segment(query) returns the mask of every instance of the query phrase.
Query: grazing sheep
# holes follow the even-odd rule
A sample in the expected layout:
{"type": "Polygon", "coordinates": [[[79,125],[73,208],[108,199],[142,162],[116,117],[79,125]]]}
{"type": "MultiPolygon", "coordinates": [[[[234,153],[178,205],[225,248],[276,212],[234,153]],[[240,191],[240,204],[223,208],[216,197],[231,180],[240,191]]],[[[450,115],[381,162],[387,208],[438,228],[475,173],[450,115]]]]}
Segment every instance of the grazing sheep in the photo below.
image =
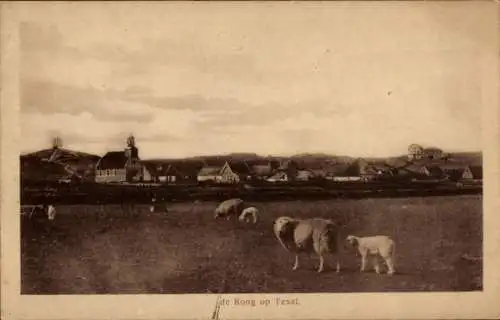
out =
{"type": "Polygon", "coordinates": [[[214,214],[214,218],[217,219],[221,217],[226,217],[227,221],[228,220],[233,216],[239,216],[242,211],[243,211],[243,207],[244,205],[243,200],[237,198],[233,198],[222,202],[219,205],[215,210],[214,214]]]}
{"type": "Polygon", "coordinates": [[[248,223],[250,220],[251,217],[254,224],[258,222],[258,216],[259,212],[257,208],[253,207],[249,207],[244,209],[239,217],[239,221],[248,223]]]}
{"type": "Polygon", "coordinates": [[[368,257],[371,256],[373,260],[375,272],[379,275],[380,269],[378,260],[378,256],[382,257],[386,263],[388,268],[387,275],[393,275],[395,272],[394,266],[395,260],[395,242],[390,237],[381,235],[365,237],[358,237],[350,234],[346,239],[359,253],[361,256],[361,272],[365,272],[368,257]]]}
{"type": "Polygon", "coordinates": [[[303,220],[283,216],[276,219],[273,226],[274,232],[276,237],[285,249],[295,255],[295,262],[293,268],[295,271],[299,266],[299,255],[302,253],[310,253],[315,252],[320,258],[318,272],[323,272],[324,268],[324,254],[329,253],[337,257],[336,272],[340,272],[340,259],[339,257],[341,248],[340,227],[331,220],[318,218],[303,220]]]}
{"type": "Polygon", "coordinates": [[[49,220],[54,220],[56,215],[56,211],[53,205],[48,205],[47,210],[48,221],[49,220]]]}
{"type": "Polygon", "coordinates": [[[44,205],[40,205],[28,206],[23,209],[21,209],[21,214],[27,218],[29,219],[36,220],[44,220],[46,216],[48,220],[54,220],[56,215],[56,211],[53,205],[49,205],[43,204],[44,205]],[[26,211],[24,210],[29,209],[26,211]]]}
{"type": "Polygon", "coordinates": [[[156,197],[153,197],[151,201],[150,210],[151,213],[160,212],[161,208],[161,202],[163,202],[163,206],[164,210],[163,212],[167,213],[169,212],[167,203],[163,198],[159,199],[162,200],[157,202],[157,201],[156,197]]]}
{"type": "Polygon", "coordinates": [[[156,199],[154,196],[151,200],[150,211],[152,214],[155,211],[156,199]]]}

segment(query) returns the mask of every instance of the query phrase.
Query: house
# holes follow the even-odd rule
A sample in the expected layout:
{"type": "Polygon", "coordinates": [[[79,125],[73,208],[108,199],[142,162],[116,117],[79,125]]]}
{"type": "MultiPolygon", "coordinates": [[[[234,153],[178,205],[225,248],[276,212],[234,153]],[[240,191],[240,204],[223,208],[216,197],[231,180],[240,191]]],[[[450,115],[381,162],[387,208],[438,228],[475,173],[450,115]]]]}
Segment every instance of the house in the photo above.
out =
{"type": "Polygon", "coordinates": [[[288,160],[285,160],[281,161],[276,169],[278,171],[286,171],[295,175],[298,170],[298,166],[299,167],[296,161],[287,159],[288,160]]]}
{"type": "Polygon", "coordinates": [[[422,158],[424,154],[424,150],[423,147],[417,144],[411,144],[408,148],[408,160],[412,161],[413,160],[423,159],[422,158]]]}
{"type": "Polygon", "coordinates": [[[183,160],[181,161],[175,161],[171,163],[170,173],[171,172],[173,173],[168,176],[174,177],[178,183],[187,183],[191,184],[197,182],[197,177],[198,173],[202,168],[204,164],[200,161],[193,161],[183,160]]]}
{"type": "Polygon", "coordinates": [[[98,161],[96,168],[96,172],[95,179],[97,183],[124,182],[127,180],[127,175],[126,164],[128,160],[123,151],[112,151],[107,153],[98,161]]]}
{"type": "Polygon", "coordinates": [[[222,167],[218,166],[205,166],[200,169],[200,170],[197,176],[197,181],[200,182],[206,182],[210,181],[213,182],[217,182],[221,180],[220,172],[222,167]]]}
{"type": "Polygon", "coordinates": [[[225,184],[229,184],[238,183],[242,181],[247,181],[252,179],[252,174],[250,169],[246,162],[242,161],[237,161],[231,162],[227,161],[221,166],[213,165],[209,166],[205,166],[201,168],[197,176],[197,181],[201,182],[204,181],[212,181],[218,183],[225,184]]]}
{"type": "Polygon", "coordinates": [[[327,169],[328,175],[328,180],[343,182],[348,181],[361,181],[362,179],[360,172],[360,164],[357,160],[352,163],[348,164],[343,164],[334,166],[327,169]],[[332,176],[332,171],[336,173],[332,176]]]}
{"type": "Polygon", "coordinates": [[[296,161],[287,159],[280,162],[280,163],[269,178],[265,180],[272,182],[279,182],[292,181],[296,180],[297,175],[299,171],[298,165],[296,161]]]}
{"type": "Polygon", "coordinates": [[[425,148],[423,151],[423,158],[432,159],[443,159],[445,156],[444,152],[441,149],[433,147],[428,147],[430,148],[425,148]]]}
{"type": "Polygon", "coordinates": [[[468,165],[460,164],[452,164],[448,163],[441,166],[440,168],[443,172],[446,179],[452,181],[458,182],[459,181],[465,180],[469,180],[473,179],[473,173],[471,169],[468,165]]]}
{"type": "Polygon", "coordinates": [[[446,175],[442,168],[438,165],[434,165],[430,164],[432,165],[425,165],[421,166],[419,170],[417,171],[420,175],[421,178],[427,178],[438,179],[443,179],[447,176],[446,175]]]}
{"type": "Polygon", "coordinates": [[[394,169],[390,166],[385,163],[373,163],[365,166],[365,167],[361,172],[361,176],[362,180],[366,181],[375,180],[394,180],[394,169]]]}
{"type": "Polygon", "coordinates": [[[142,168],[142,174],[141,174],[143,183],[144,182],[153,182],[155,181],[154,176],[152,172],[148,167],[143,164],[141,170],[142,168]]]}
{"type": "Polygon", "coordinates": [[[228,162],[225,163],[220,172],[220,183],[237,183],[241,181],[247,181],[252,179],[252,175],[251,171],[249,167],[245,161],[235,161],[230,163],[228,162]]]}
{"type": "Polygon", "coordinates": [[[309,170],[298,170],[295,180],[300,181],[308,181],[315,178],[315,176],[313,172],[309,170]]]}
{"type": "MultiPolygon", "coordinates": [[[[198,173],[202,166],[202,163],[198,161],[192,161],[182,160],[178,161],[170,160],[148,160],[143,162],[144,166],[151,174],[151,181],[170,184],[196,183],[198,173]]],[[[149,181],[145,176],[143,181],[149,181]]]]}
{"type": "Polygon", "coordinates": [[[312,174],[315,179],[326,179],[327,175],[327,171],[324,169],[309,169],[309,170],[312,174]]]}
{"type": "Polygon", "coordinates": [[[328,166],[327,166],[323,169],[326,181],[327,180],[336,180],[336,177],[344,177],[347,169],[350,165],[347,163],[341,163],[339,164],[332,164],[328,166]]]}
{"type": "Polygon", "coordinates": [[[376,169],[375,171],[372,166],[367,163],[364,159],[358,158],[352,163],[348,166],[343,174],[344,179],[345,181],[345,177],[350,177],[346,180],[351,181],[357,181],[359,180],[366,181],[374,179],[377,175],[376,169]]]}
{"type": "Polygon", "coordinates": [[[273,168],[271,164],[257,164],[259,165],[255,165],[251,166],[251,171],[254,177],[258,179],[264,179],[268,177],[272,174],[273,170],[273,168]]]}
{"type": "Polygon", "coordinates": [[[253,178],[259,180],[263,180],[271,176],[275,170],[280,166],[279,162],[270,160],[253,160],[251,161],[246,161],[247,164],[250,168],[251,173],[253,178]]]}
{"type": "Polygon", "coordinates": [[[470,174],[472,175],[463,177],[464,180],[470,180],[481,181],[483,178],[483,170],[482,166],[469,166],[470,172],[470,174]]]}
{"type": "Polygon", "coordinates": [[[283,170],[279,170],[272,175],[266,179],[266,181],[271,182],[285,182],[293,180],[293,176],[292,178],[290,178],[288,173],[287,172],[283,170]]]}
{"type": "Polygon", "coordinates": [[[113,183],[134,182],[143,181],[145,172],[144,166],[141,164],[139,156],[138,149],[135,145],[135,139],[133,136],[129,136],[127,140],[127,148],[123,151],[111,151],[106,153],[98,162],[96,166],[95,182],[100,183],[113,183]]]}

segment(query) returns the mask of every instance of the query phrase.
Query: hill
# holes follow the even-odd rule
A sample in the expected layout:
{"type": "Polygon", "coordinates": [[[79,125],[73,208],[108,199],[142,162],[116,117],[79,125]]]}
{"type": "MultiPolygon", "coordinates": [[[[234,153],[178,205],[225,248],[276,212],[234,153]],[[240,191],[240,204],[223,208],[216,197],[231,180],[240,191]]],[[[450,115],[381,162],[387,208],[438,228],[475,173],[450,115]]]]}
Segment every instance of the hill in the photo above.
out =
{"type": "Polygon", "coordinates": [[[100,158],[100,156],[88,153],[61,148],[49,148],[30,153],[21,155],[20,158],[21,180],[38,181],[43,180],[52,181],[74,179],[83,179],[81,180],[93,179],[94,171],[94,167],[100,158]]]}

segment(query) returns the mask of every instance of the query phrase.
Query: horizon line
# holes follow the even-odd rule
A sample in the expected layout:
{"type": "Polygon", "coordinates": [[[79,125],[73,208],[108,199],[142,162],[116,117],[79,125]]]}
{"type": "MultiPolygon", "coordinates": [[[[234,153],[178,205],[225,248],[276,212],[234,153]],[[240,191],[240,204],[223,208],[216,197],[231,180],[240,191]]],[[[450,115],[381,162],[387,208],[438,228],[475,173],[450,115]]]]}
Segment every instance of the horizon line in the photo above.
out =
{"type": "MultiPolygon", "coordinates": [[[[371,155],[358,156],[341,154],[336,154],[319,151],[314,152],[302,152],[290,154],[262,154],[255,152],[234,152],[224,153],[202,154],[196,154],[179,157],[147,157],[140,160],[158,160],[179,159],[177,160],[204,157],[225,157],[235,155],[248,155],[266,158],[267,157],[288,157],[312,155],[321,155],[335,157],[362,158],[382,158],[399,157],[407,155],[408,152],[390,155],[381,155],[377,156],[371,155]]],[[[440,149],[445,153],[483,153],[482,149],[477,150],[467,149],[457,150],[459,149],[450,150],[440,149]]],[[[97,154],[85,151],[81,151],[64,147],[60,147],[60,149],[64,149],[96,156],[102,157],[109,152],[118,151],[122,150],[109,150],[102,154],[97,154]]],[[[31,151],[21,151],[19,155],[21,156],[26,155],[44,150],[48,150],[53,147],[49,147],[31,151]]]]}

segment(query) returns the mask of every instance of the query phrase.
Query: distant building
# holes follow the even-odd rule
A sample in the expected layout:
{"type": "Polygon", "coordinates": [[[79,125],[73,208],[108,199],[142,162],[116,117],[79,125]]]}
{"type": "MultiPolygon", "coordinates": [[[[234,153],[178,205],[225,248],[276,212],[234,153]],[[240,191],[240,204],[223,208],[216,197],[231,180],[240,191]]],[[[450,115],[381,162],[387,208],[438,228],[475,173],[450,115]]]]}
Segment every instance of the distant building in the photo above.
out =
{"type": "Polygon", "coordinates": [[[411,144],[408,148],[408,160],[412,161],[413,160],[418,160],[422,158],[424,154],[424,150],[423,147],[417,144],[411,144]]]}
{"type": "Polygon", "coordinates": [[[201,162],[193,162],[180,160],[178,161],[149,160],[148,161],[143,161],[144,168],[145,166],[151,174],[151,181],[168,184],[177,184],[196,183],[198,173],[202,166],[201,162]]]}
{"type": "Polygon", "coordinates": [[[220,176],[221,167],[219,166],[204,166],[199,172],[197,176],[197,181],[202,182],[216,182],[221,180],[221,174],[220,176]]]}
{"type": "Polygon", "coordinates": [[[276,161],[266,160],[255,160],[251,161],[246,162],[248,165],[252,174],[252,177],[257,180],[264,180],[270,177],[280,164],[276,161]]]}
{"type": "Polygon", "coordinates": [[[457,181],[468,180],[473,180],[473,173],[471,169],[468,165],[458,164],[445,164],[440,167],[443,172],[446,179],[452,181],[459,182],[457,181]]]}
{"type": "Polygon", "coordinates": [[[251,171],[249,167],[244,161],[236,162],[230,162],[226,161],[222,166],[212,165],[208,165],[203,167],[199,172],[197,177],[197,181],[202,182],[211,181],[216,183],[225,184],[231,184],[238,183],[242,181],[247,181],[252,179],[252,175],[251,171]]]}
{"type": "Polygon", "coordinates": [[[295,180],[300,181],[308,181],[315,178],[315,176],[313,172],[309,170],[298,170],[295,180]]]}
{"type": "Polygon", "coordinates": [[[352,163],[348,166],[343,174],[343,177],[351,177],[347,180],[354,181],[360,180],[367,181],[375,179],[378,175],[377,171],[375,170],[373,166],[368,164],[364,159],[358,158],[352,163]]]}
{"type": "Polygon", "coordinates": [[[448,180],[456,182],[465,181],[482,180],[482,167],[476,166],[470,166],[466,164],[456,163],[444,163],[446,164],[429,165],[425,165],[421,167],[420,173],[427,177],[435,179],[444,180],[448,180]]]}
{"type": "Polygon", "coordinates": [[[418,171],[421,175],[427,177],[425,178],[429,178],[439,180],[444,179],[446,178],[446,174],[444,170],[438,165],[423,165],[425,166],[421,166],[420,170],[418,171]]]}
{"type": "Polygon", "coordinates": [[[429,147],[425,148],[420,145],[416,144],[411,144],[408,148],[408,160],[413,161],[424,159],[438,160],[446,157],[446,154],[441,149],[434,147],[429,147]]]}
{"type": "Polygon", "coordinates": [[[106,153],[98,162],[96,166],[96,170],[95,181],[99,183],[110,183],[135,182],[144,181],[144,177],[149,178],[149,170],[142,165],[140,161],[138,149],[135,144],[135,139],[132,135],[127,138],[127,147],[122,151],[111,151],[106,153]]]}
{"type": "Polygon", "coordinates": [[[290,178],[287,172],[282,170],[279,170],[272,175],[266,179],[266,181],[271,182],[287,182],[293,180],[293,178],[290,178]]]}
{"type": "Polygon", "coordinates": [[[471,166],[469,167],[471,175],[463,178],[466,180],[474,180],[479,181],[483,179],[483,170],[482,166],[471,166]]]}
{"type": "Polygon", "coordinates": [[[442,159],[445,157],[445,153],[441,149],[433,147],[429,147],[431,148],[425,148],[423,152],[424,152],[424,156],[425,158],[435,160],[442,159]]]}
{"type": "Polygon", "coordinates": [[[295,161],[291,160],[284,160],[278,165],[276,169],[274,169],[272,173],[265,181],[272,182],[280,182],[295,181],[297,177],[299,170],[298,165],[295,161]]]}

